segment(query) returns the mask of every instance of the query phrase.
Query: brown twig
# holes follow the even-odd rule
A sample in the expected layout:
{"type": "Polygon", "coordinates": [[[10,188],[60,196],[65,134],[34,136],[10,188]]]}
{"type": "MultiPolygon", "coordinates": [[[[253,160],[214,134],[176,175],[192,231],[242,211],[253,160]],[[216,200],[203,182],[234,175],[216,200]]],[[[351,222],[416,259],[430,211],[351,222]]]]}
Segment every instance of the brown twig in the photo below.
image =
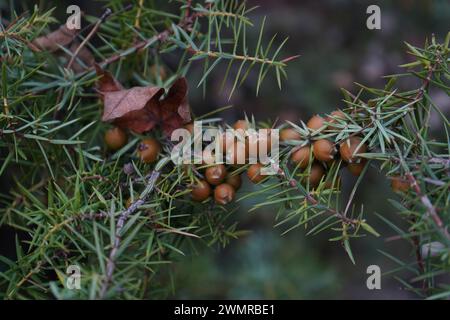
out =
{"type": "MultiPolygon", "coordinates": [[[[156,42],[165,42],[169,36],[173,33],[172,26],[166,29],[148,39],[136,43],[132,46],[114,55],[113,55],[99,63],[102,68],[121,59],[121,58],[138,51],[156,42]]],[[[192,13],[190,1],[188,1],[186,13],[177,25],[185,30],[189,31],[196,19],[209,15],[205,12],[198,12],[192,13]]],[[[234,59],[241,60],[246,60],[266,64],[273,64],[277,63],[283,65],[290,61],[294,60],[300,56],[298,55],[290,56],[280,61],[273,61],[269,59],[265,59],[254,57],[236,55],[234,59]]],[[[218,52],[195,50],[188,46],[187,51],[193,54],[204,54],[211,58],[219,58],[218,52]]],[[[95,68],[93,66],[87,70],[91,71],[95,68]]]]}
{"type": "MultiPolygon", "coordinates": [[[[421,252],[420,247],[420,240],[419,235],[414,235],[412,238],[412,243],[414,247],[415,250],[416,260],[419,270],[420,274],[424,274],[425,272],[425,266],[421,252]]],[[[426,292],[428,290],[427,285],[426,279],[424,279],[422,285],[422,290],[426,292]]],[[[411,220],[412,223],[415,224],[416,220],[414,217],[411,220]]],[[[415,233],[415,230],[412,231],[415,233]]]]}
{"type": "Polygon", "coordinates": [[[95,180],[111,182],[111,180],[107,177],[106,177],[99,175],[92,175],[90,176],[85,176],[80,179],[83,181],[95,180]]]}
{"type": "Polygon", "coordinates": [[[122,230],[129,216],[133,214],[137,210],[144,204],[147,197],[153,190],[160,175],[160,171],[153,171],[149,177],[147,186],[141,197],[131,204],[129,208],[120,213],[115,232],[114,242],[108,258],[106,269],[106,273],[99,297],[102,299],[105,297],[108,289],[112,280],[113,274],[116,267],[116,256],[121,242],[122,236],[122,230]]]}
{"type": "Polygon", "coordinates": [[[13,33],[9,33],[5,31],[6,32],[0,32],[0,38],[7,38],[9,37],[16,40],[21,42],[28,46],[30,50],[34,51],[35,52],[40,52],[41,50],[36,46],[32,43],[24,38],[18,35],[13,33]]]}
{"type": "Polygon", "coordinates": [[[421,202],[425,208],[427,216],[430,217],[442,235],[450,241],[450,235],[443,222],[439,216],[436,209],[426,194],[423,193],[417,181],[413,175],[409,172],[405,174],[409,181],[411,186],[419,197],[421,202]]]}
{"type": "MultiPolygon", "coordinates": [[[[287,176],[286,172],[284,172],[280,167],[278,174],[281,177],[288,182],[291,187],[295,187],[303,193],[308,203],[312,205],[316,205],[320,202],[309,193],[305,193],[302,189],[297,186],[299,182],[294,179],[289,179],[287,176]]],[[[346,215],[334,209],[327,207],[326,210],[327,213],[338,218],[339,219],[344,223],[354,226],[355,226],[360,223],[360,221],[356,219],[351,219],[347,217],[346,216],[346,215]]]]}
{"type": "MultiPolygon", "coordinates": [[[[107,8],[99,19],[94,25],[90,32],[77,48],[71,57],[67,65],[67,69],[70,69],[75,61],[76,58],[82,49],[94,35],[96,33],[102,22],[104,22],[112,13],[111,9],[107,8]]],[[[56,100],[56,104],[59,104],[61,102],[64,92],[64,87],[58,93],[56,100]]],[[[60,118],[61,114],[59,108],[57,108],[54,113],[53,117],[56,119],[60,118]]],[[[71,43],[78,37],[80,33],[87,29],[87,27],[73,35],[71,43]]]]}
{"type": "MultiPolygon", "coordinates": [[[[409,181],[411,186],[419,197],[421,202],[426,209],[426,213],[428,217],[430,217],[440,232],[446,239],[450,241],[450,235],[443,222],[439,216],[436,209],[432,203],[427,195],[423,193],[415,177],[410,171],[405,174],[409,181]]],[[[417,95],[416,96],[415,100],[421,100],[423,97],[431,81],[433,73],[435,70],[440,60],[437,60],[429,69],[427,75],[417,95]]],[[[435,159],[434,157],[430,159],[435,159]]]]}
{"type": "MultiPolygon", "coordinates": [[[[108,65],[114,62],[119,60],[123,57],[127,56],[130,54],[137,52],[142,49],[156,42],[163,42],[173,33],[172,27],[168,27],[168,28],[149,38],[136,43],[132,46],[118,53],[113,55],[99,63],[99,66],[103,68],[108,65]]],[[[198,16],[194,15],[185,15],[181,20],[178,25],[179,26],[186,29],[193,24],[193,19],[198,16]]],[[[91,66],[90,71],[94,70],[95,66],[91,66]]]]}
{"type": "Polygon", "coordinates": [[[67,65],[67,69],[70,69],[80,51],[94,35],[97,31],[100,26],[112,13],[111,9],[107,8],[86,37],[81,43],[73,54],[68,64],[67,65]]]}
{"type": "MultiPolygon", "coordinates": [[[[419,87],[418,92],[415,97],[411,98],[407,98],[413,102],[409,102],[409,104],[414,104],[420,101],[422,98],[432,78],[432,76],[436,68],[439,61],[438,61],[430,67],[426,77],[420,88],[419,87]]],[[[360,135],[363,131],[369,128],[371,128],[374,124],[374,120],[372,119],[369,123],[365,125],[359,130],[349,135],[348,138],[360,135]]],[[[348,94],[353,97],[355,102],[358,100],[365,104],[362,100],[350,93],[348,94]]],[[[340,141],[334,143],[335,147],[336,146],[342,142],[340,141]]],[[[392,96],[397,96],[394,94],[392,94],[392,96]]],[[[405,100],[406,98],[401,97],[405,100]]]]}
{"type": "MultiPolygon", "coordinates": [[[[39,48],[32,43],[26,39],[14,33],[9,33],[9,30],[21,19],[26,15],[28,14],[28,11],[26,11],[21,14],[8,23],[8,25],[4,30],[4,32],[0,32],[0,37],[8,37],[8,36],[14,39],[26,44],[32,51],[37,52],[41,51],[39,48]]],[[[2,19],[3,21],[8,22],[6,19],[2,19]]]]}
{"type": "MultiPolygon", "coordinates": [[[[113,55],[99,63],[99,66],[103,68],[110,64],[119,60],[123,57],[127,56],[132,53],[136,52],[155,42],[159,41],[164,42],[168,37],[171,33],[171,29],[167,29],[150,38],[139,42],[135,44],[131,47],[118,53],[113,55]]],[[[87,70],[94,70],[96,66],[92,66],[87,70]]]]}

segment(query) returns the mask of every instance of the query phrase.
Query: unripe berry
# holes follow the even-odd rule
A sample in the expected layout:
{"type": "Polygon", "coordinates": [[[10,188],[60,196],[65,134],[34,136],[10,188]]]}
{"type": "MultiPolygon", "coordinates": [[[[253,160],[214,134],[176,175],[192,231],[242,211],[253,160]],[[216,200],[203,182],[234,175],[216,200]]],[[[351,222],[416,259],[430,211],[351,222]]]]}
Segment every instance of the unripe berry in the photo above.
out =
{"type": "Polygon", "coordinates": [[[309,119],[307,123],[307,127],[314,131],[318,130],[319,129],[324,126],[324,120],[321,116],[317,115],[315,115],[309,119]]]}
{"type": "Polygon", "coordinates": [[[312,188],[314,188],[318,186],[322,178],[325,174],[325,171],[322,165],[317,163],[314,163],[311,167],[308,178],[309,184],[312,188]]]}
{"type": "Polygon", "coordinates": [[[367,152],[367,148],[366,144],[363,144],[359,147],[358,147],[360,144],[362,140],[358,137],[351,137],[345,141],[341,143],[340,148],[340,154],[342,159],[350,163],[354,162],[358,158],[358,154],[367,152]]]}
{"type": "Polygon", "coordinates": [[[347,168],[351,174],[355,176],[359,176],[362,172],[366,164],[366,161],[362,160],[361,162],[357,163],[349,163],[347,167],[347,168]]]}
{"type": "Polygon", "coordinates": [[[303,169],[307,167],[309,165],[310,157],[310,146],[304,146],[293,152],[291,156],[291,160],[295,163],[299,165],[299,168],[303,169]]]}
{"type": "Polygon", "coordinates": [[[209,184],[204,180],[200,180],[200,181],[192,186],[191,196],[194,201],[201,202],[205,200],[211,195],[212,191],[212,190],[209,184]]]}
{"type": "Polygon", "coordinates": [[[227,171],[224,165],[223,164],[219,164],[207,168],[205,172],[205,177],[208,182],[212,185],[218,185],[222,183],[226,177],[227,173],[227,171]]]}
{"type": "Polygon", "coordinates": [[[331,116],[335,118],[341,119],[345,119],[346,117],[344,112],[338,109],[339,110],[336,110],[332,112],[331,111],[331,116]]]}
{"type": "Polygon", "coordinates": [[[237,191],[241,187],[242,181],[241,176],[238,174],[233,175],[229,174],[228,174],[226,178],[225,183],[226,183],[230,185],[237,191]]]}
{"type": "Polygon", "coordinates": [[[161,150],[161,146],[160,144],[156,139],[152,138],[149,138],[142,140],[138,147],[138,154],[141,161],[145,163],[152,163],[156,161],[158,157],[161,150]]]}
{"type": "Polygon", "coordinates": [[[249,129],[249,125],[246,120],[238,120],[238,122],[237,120],[233,126],[234,129],[236,130],[240,129],[245,131],[249,129]]]}
{"type": "Polygon", "coordinates": [[[291,128],[281,129],[279,136],[280,137],[280,141],[295,140],[301,140],[301,135],[295,129],[291,128]]]}
{"type": "Polygon", "coordinates": [[[260,174],[262,173],[260,171],[262,167],[263,169],[263,165],[259,163],[255,163],[257,164],[253,164],[248,168],[247,173],[248,178],[254,183],[258,183],[263,180],[266,176],[260,174]]]}
{"type": "Polygon", "coordinates": [[[233,200],[235,196],[235,189],[230,185],[226,183],[224,183],[217,186],[214,191],[214,198],[217,204],[224,205],[225,205],[233,200]]]}
{"type": "Polygon", "coordinates": [[[338,119],[340,119],[345,120],[346,118],[344,112],[343,112],[340,110],[336,110],[332,112],[331,111],[330,117],[329,115],[326,119],[326,122],[328,122],[328,129],[335,130],[339,129],[335,126],[333,126],[334,123],[338,123],[339,122],[338,119]]]}
{"type": "Polygon", "coordinates": [[[398,176],[394,177],[393,177],[391,181],[391,187],[394,192],[403,192],[403,193],[408,191],[410,187],[410,185],[409,181],[405,178],[398,176]]]}
{"type": "Polygon", "coordinates": [[[128,139],[126,132],[122,129],[118,127],[108,129],[105,133],[104,138],[105,143],[109,149],[115,151],[121,148],[127,143],[128,139]]]}
{"type": "Polygon", "coordinates": [[[332,160],[334,157],[335,152],[336,154],[336,149],[334,145],[331,141],[324,139],[319,139],[321,140],[316,140],[313,144],[313,152],[314,156],[317,160],[326,162],[332,160]]]}

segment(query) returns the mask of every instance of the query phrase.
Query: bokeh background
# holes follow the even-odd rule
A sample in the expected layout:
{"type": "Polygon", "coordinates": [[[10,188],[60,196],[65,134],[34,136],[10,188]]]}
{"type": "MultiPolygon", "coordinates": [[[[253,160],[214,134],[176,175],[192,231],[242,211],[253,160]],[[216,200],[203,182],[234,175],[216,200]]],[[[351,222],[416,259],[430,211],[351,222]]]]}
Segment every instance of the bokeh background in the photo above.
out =
{"type": "MultiPolygon", "coordinates": [[[[347,0],[268,0],[262,1],[250,0],[250,5],[261,6],[251,14],[257,23],[266,15],[266,40],[275,33],[290,37],[282,55],[286,56],[300,54],[300,58],[289,63],[288,78],[280,92],[274,79],[267,79],[258,97],[255,96],[255,73],[228,101],[228,92],[219,90],[222,72],[218,69],[209,77],[207,95],[203,98],[201,89],[191,89],[190,103],[196,115],[200,115],[230,104],[235,106],[220,114],[228,123],[243,118],[244,112],[260,121],[279,118],[293,121],[306,120],[315,113],[326,113],[343,106],[340,87],[354,92],[358,89],[354,82],[376,87],[383,86],[383,75],[403,72],[397,65],[410,61],[403,41],[419,46],[434,33],[441,40],[450,29],[450,2],[446,0],[351,1],[347,0]],[[366,25],[366,7],[372,3],[381,6],[381,30],[367,30],[366,25]]],[[[403,241],[386,241],[396,234],[373,213],[377,212],[405,228],[405,223],[395,215],[395,210],[386,199],[397,197],[390,190],[389,183],[376,168],[371,168],[355,199],[357,204],[364,204],[367,219],[382,236],[378,239],[371,236],[353,242],[353,251],[356,261],[354,266],[339,243],[329,242],[330,233],[305,237],[305,229],[296,229],[285,235],[282,228],[275,228],[275,209],[268,208],[249,213],[248,209],[261,198],[243,202],[234,217],[240,221],[240,228],[251,231],[225,248],[197,246],[197,254],[183,257],[169,267],[174,271],[175,289],[171,298],[272,299],[334,299],[338,298],[367,299],[404,299],[415,298],[388,272],[397,266],[378,251],[380,249],[389,252],[403,261],[414,261],[414,253],[410,245],[403,241]],[[373,264],[379,265],[383,273],[387,273],[382,280],[382,290],[368,290],[366,286],[366,267],[373,264]]],[[[57,1],[57,12],[63,18],[67,4],[78,3],[87,14],[99,16],[103,4],[90,1],[57,1]]],[[[196,87],[201,70],[201,65],[194,67],[189,79],[192,88],[196,87]]],[[[348,196],[355,179],[344,175],[343,196],[348,196]]],[[[450,100],[448,96],[436,95],[435,100],[449,112],[450,100]]],[[[14,1],[0,1],[1,6],[20,5],[14,1]]],[[[239,193],[251,191],[253,186],[246,183],[239,193]]],[[[171,56],[162,58],[169,66],[175,62],[171,56]]],[[[7,235],[3,231],[1,245],[5,247],[7,235]]],[[[401,85],[416,87],[414,82],[401,85]]],[[[408,274],[394,274],[401,276],[408,278],[408,274]]],[[[27,1],[28,5],[39,2],[27,1]]]]}
{"type": "MultiPolygon", "coordinates": [[[[219,90],[212,90],[205,100],[195,99],[192,105],[197,114],[208,112],[212,106],[222,106],[232,103],[235,107],[221,114],[230,122],[242,118],[245,112],[260,121],[279,118],[293,121],[306,120],[315,113],[326,113],[343,106],[340,87],[357,93],[356,82],[373,87],[382,87],[385,82],[382,76],[402,72],[399,65],[410,61],[404,42],[420,46],[433,35],[442,40],[450,29],[450,1],[415,1],[411,0],[389,1],[356,1],[342,0],[308,1],[268,0],[248,2],[261,7],[252,14],[256,22],[267,16],[266,39],[276,33],[281,36],[290,36],[284,52],[285,56],[300,54],[300,58],[288,64],[288,80],[280,92],[274,79],[266,81],[258,97],[255,97],[254,81],[248,80],[229,102],[226,90],[221,97],[219,90]],[[367,30],[366,25],[366,9],[372,3],[381,7],[381,30],[367,30]]],[[[249,235],[233,242],[227,248],[214,252],[206,249],[176,265],[178,289],[174,298],[194,298],[339,299],[413,299],[418,297],[403,289],[403,285],[393,276],[410,277],[408,273],[390,273],[397,265],[377,250],[383,250],[402,260],[411,262],[415,260],[414,252],[409,244],[403,241],[386,241],[396,233],[376,216],[375,211],[406,229],[406,224],[396,216],[394,208],[386,200],[397,196],[391,192],[389,183],[376,168],[371,168],[355,199],[357,204],[364,204],[367,219],[382,236],[378,238],[371,236],[354,241],[352,246],[356,261],[354,266],[339,243],[329,242],[330,232],[306,237],[305,229],[296,229],[283,236],[283,228],[274,228],[275,209],[262,209],[249,214],[247,210],[252,204],[265,199],[252,199],[252,203],[243,203],[239,212],[241,227],[251,231],[249,235]],[[367,267],[373,264],[379,265],[383,274],[381,290],[368,290],[366,286],[367,267]]],[[[343,198],[347,197],[356,179],[347,174],[343,181],[343,198]]],[[[444,93],[434,97],[450,115],[450,98],[444,93]]],[[[217,79],[211,78],[208,86],[219,88],[221,79],[219,71],[217,79]]],[[[417,82],[400,84],[412,88],[419,87],[417,82]]],[[[239,193],[244,193],[254,187],[248,183],[239,193]]]]}

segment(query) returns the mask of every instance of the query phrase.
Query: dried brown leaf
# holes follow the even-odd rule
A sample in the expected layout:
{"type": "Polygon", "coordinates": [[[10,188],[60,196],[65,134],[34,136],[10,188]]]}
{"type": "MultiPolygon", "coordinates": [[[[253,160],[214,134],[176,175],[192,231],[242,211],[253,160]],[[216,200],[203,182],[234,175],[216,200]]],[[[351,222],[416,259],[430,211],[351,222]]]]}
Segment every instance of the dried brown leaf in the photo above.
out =
{"type": "Polygon", "coordinates": [[[190,107],[189,106],[187,96],[188,98],[188,87],[187,82],[185,78],[181,78],[175,81],[175,82],[169,90],[167,97],[160,102],[161,126],[163,130],[166,135],[170,135],[172,131],[180,127],[184,124],[191,121],[190,107]]]}
{"type": "Polygon", "coordinates": [[[42,50],[52,52],[59,50],[61,46],[67,46],[72,42],[77,32],[76,28],[71,30],[67,28],[64,23],[60,28],[44,36],[38,37],[32,43],[42,50]]]}
{"type": "Polygon", "coordinates": [[[119,91],[124,89],[122,85],[120,83],[111,73],[107,71],[102,69],[98,64],[95,64],[96,74],[100,77],[98,81],[97,82],[97,88],[98,90],[102,95],[107,92],[119,91]]]}
{"type": "MultiPolygon", "coordinates": [[[[62,50],[61,47],[68,47],[67,49],[74,55],[80,45],[80,44],[75,38],[78,31],[75,29],[68,29],[65,24],[60,26],[60,28],[44,36],[39,37],[32,42],[32,45],[41,50],[53,53],[57,53],[57,55],[65,57],[68,61],[72,58],[67,52],[62,50]]],[[[71,66],[71,69],[78,73],[84,71],[85,67],[90,67],[94,64],[95,60],[90,50],[86,47],[82,47],[77,54],[77,56],[74,62],[71,66]]]]}
{"type": "Polygon", "coordinates": [[[159,98],[164,92],[163,88],[153,87],[132,87],[134,88],[116,91],[104,92],[104,111],[102,119],[104,121],[111,121],[120,127],[127,128],[133,131],[140,133],[151,130],[158,122],[158,120],[152,112],[149,112],[157,102],[159,98]]]}
{"type": "Polygon", "coordinates": [[[160,99],[164,93],[164,89],[159,87],[135,87],[128,89],[123,89],[122,85],[108,72],[103,70],[97,65],[95,65],[97,73],[100,77],[97,86],[104,102],[104,109],[102,121],[112,122],[119,127],[126,128],[136,132],[141,133],[151,130],[158,124],[166,135],[170,135],[172,131],[191,121],[190,110],[187,100],[187,96],[188,90],[186,78],[179,78],[171,87],[167,95],[164,99],[160,99]]]}
{"type": "MultiPolygon", "coordinates": [[[[75,60],[71,67],[71,68],[75,73],[79,73],[84,71],[85,69],[85,65],[86,67],[90,67],[95,64],[95,59],[93,55],[90,50],[86,47],[82,47],[78,53],[75,60]],[[77,62],[79,61],[83,62],[81,63],[77,62]]],[[[72,54],[74,54],[77,50],[80,44],[78,41],[74,41],[70,47],[69,49],[72,54]]],[[[68,59],[69,60],[70,60],[71,56],[67,55],[68,59]]]]}

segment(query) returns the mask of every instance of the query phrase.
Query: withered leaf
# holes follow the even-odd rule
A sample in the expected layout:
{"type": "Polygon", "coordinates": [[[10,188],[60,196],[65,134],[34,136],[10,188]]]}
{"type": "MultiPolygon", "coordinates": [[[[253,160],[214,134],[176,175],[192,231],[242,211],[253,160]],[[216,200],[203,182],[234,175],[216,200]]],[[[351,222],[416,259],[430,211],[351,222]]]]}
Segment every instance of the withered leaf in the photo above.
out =
{"type": "Polygon", "coordinates": [[[181,78],[175,81],[175,82],[169,90],[168,95],[160,102],[161,116],[161,126],[163,130],[166,135],[170,135],[172,131],[180,127],[184,124],[191,121],[190,107],[189,106],[187,96],[188,98],[188,87],[187,82],[185,78],[181,78]]]}
{"type": "Polygon", "coordinates": [[[112,121],[118,126],[129,129],[136,132],[141,133],[152,129],[158,122],[153,113],[149,112],[149,107],[155,103],[153,99],[157,101],[164,92],[163,88],[153,87],[132,87],[134,88],[116,91],[104,92],[104,110],[102,120],[105,121],[112,121]]]}
{"type": "Polygon", "coordinates": [[[181,78],[175,81],[165,98],[161,99],[161,97],[164,93],[164,89],[159,87],[134,87],[130,89],[123,89],[120,83],[108,72],[103,70],[96,65],[97,74],[101,75],[98,85],[98,89],[104,101],[104,110],[102,118],[103,121],[112,122],[119,127],[126,128],[136,132],[141,133],[151,130],[158,124],[166,135],[170,135],[172,131],[191,121],[190,110],[187,100],[187,92],[188,94],[187,82],[185,78],[181,78]]]}
{"type": "MultiPolygon", "coordinates": [[[[93,65],[95,63],[95,59],[93,55],[90,50],[86,47],[84,45],[79,51],[75,60],[71,67],[71,69],[75,71],[75,73],[79,73],[85,70],[85,67],[89,67],[93,65]],[[83,62],[81,63],[77,62],[79,61],[83,62]]],[[[79,41],[74,41],[70,47],[69,49],[72,54],[74,54],[77,50],[80,45],[79,41]]],[[[69,60],[70,60],[71,56],[67,55],[68,59],[69,60]]]]}
{"type": "Polygon", "coordinates": [[[33,42],[37,47],[45,51],[53,52],[59,50],[61,46],[66,46],[72,42],[77,32],[77,29],[68,29],[64,23],[60,28],[46,35],[36,38],[33,42]]]}
{"type": "MultiPolygon", "coordinates": [[[[80,44],[75,38],[78,31],[75,29],[68,29],[64,23],[60,28],[44,36],[39,37],[32,42],[33,45],[44,51],[50,52],[65,57],[69,62],[72,56],[65,51],[63,51],[61,47],[67,47],[67,50],[74,54],[77,50],[80,44]]],[[[78,73],[85,70],[84,66],[89,67],[93,65],[95,61],[94,57],[89,49],[84,46],[79,51],[75,60],[71,65],[71,69],[78,73]]]]}
{"type": "Polygon", "coordinates": [[[111,73],[107,71],[102,69],[98,64],[94,64],[96,72],[99,77],[99,79],[97,82],[97,89],[102,95],[102,97],[104,93],[109,92],[123,90],[123,86],[120,83],[111,73]]]}

